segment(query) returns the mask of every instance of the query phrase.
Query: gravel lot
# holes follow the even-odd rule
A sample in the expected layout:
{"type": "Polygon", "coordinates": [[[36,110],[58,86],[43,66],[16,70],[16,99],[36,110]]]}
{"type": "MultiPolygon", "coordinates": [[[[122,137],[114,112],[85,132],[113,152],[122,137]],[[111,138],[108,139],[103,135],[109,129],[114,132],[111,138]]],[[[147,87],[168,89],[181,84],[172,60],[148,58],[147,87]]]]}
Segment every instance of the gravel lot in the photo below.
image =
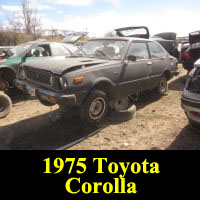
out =
{"type": "MultiPolygon", "coordinates": [[[[146,150],[167,149],[172,150],[176,149],[180,150],[191,149],[200,149],[200,135],[196,133],[188,126],[188,122],[180,105],[181,92],[184,88],[186,71],[183,70],[181,64],[179,67],[180,75],[172,79],[169,84],[169,94],[160,98],[150,92],[148,92],[144,95],[136,102],[137,110],[137,117],[127,122],[114,124],[108,121],[105,124],[103,129],[95,135],[70,148],[74,150],[117,150],[121,149],[130,150],[146,150]]],[[[13,108],[11,114],[6,118],[0,120],[0,149],[56,149],[76,141],[86,136],[94,131],[95,129],[86,129],[78,119],[72,117],[64,119],[56,123],[52,123],[49,119],[49,116],[54,113],[57,108],[57,106],[51,108],[43,106],[34,99],[24,100],[24,98],[18,96],[13,99],[13,108]]]]}

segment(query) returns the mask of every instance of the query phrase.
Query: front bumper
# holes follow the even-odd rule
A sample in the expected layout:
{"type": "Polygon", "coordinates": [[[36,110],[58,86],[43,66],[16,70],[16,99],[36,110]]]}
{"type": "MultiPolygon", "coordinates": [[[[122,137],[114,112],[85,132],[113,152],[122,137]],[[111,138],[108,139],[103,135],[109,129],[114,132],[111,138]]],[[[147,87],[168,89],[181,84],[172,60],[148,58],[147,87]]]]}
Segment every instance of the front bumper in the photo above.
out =
{"type": "Polygon", "coordinates": [[[192,93],[186,90],[184,90],[181,100],[181,105],[184,110],[185,110],[186,114],[189,119],[190,120],[200,124],[200,94],[198,94],[192,93]]]}
{"type": "Polygon", "coordinates": [[[75,94],[66,95],[61,93],[62,94],[60,94],[43,89],[36,87],[32,85],[31,85],[25,81],[16,79],[14,82],[15,86],[19,89],[23,91],[25,93],[30,95],[34,95],[39,99],[43,99],[41,100],[47,101],[51,103],[58,104],[60,104],[68,106],[76,106],[77,102],[77,99],[75,94]]]}

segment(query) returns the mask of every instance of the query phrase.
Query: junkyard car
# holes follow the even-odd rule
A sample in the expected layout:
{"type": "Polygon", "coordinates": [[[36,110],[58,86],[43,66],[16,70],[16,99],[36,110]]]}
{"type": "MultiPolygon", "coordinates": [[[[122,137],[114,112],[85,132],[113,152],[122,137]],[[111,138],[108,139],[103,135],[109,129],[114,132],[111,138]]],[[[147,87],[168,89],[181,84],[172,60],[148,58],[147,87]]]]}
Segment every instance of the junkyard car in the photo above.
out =
{"type": "Polygon", "coordinates": [[[200,60],[199,60],[195,63],[195,67],[191,72],[188,77],[187,83],[184,91],[182,97],[182,107],[185,111],[187,118],[188,116],[189,121],[192,126],[197,128],[200,132],[200,60]]]}
{"type": "Polygon", "coordinates": [[[152,40],[132,38],[117,37],[115,38],[102,38],[90,40],[70,58],[59,58],[43,59],[39,61],[24,63],[19,69],[20,79],[15,81],[17,87],[29,93],[34,93],[42,104],[50,106],[51,105],[58,104],[64,107],[77,107],[80,111],[80,115],[83,120],[90,123],[97,123],[103,119],[109,109],[109,105],[113,108],[122,107],[126,102],[127,97],[142,91],[154,89],[160,94],[164,94],[167,90],[167,81],[171,79],[177,72],[177,59],[169,55],[163,47],[158,43],[152,40]]]}
{"type": "Polygon", "coordinates": [[[37,41],[30,42],[17,46],[11,50],[7,50],[6,55],[2,56],[0,60],[0,91],[9,91],[10,94],[12,91],[16,91],[14,86],[13,81],[16,77],[16,73],[17,69],[21,63],[28,61],[33,61],[41,57],[62,56],[70,56],[73,52],[70,51],[75,49],[69,44],[55,43],[51,42],[41,41],[37,41]]]}
{"type": "Polygon", "coordinates": [[[196,31],[189,34],[189,45],[187,49],[182,53],[181,57],[182,63],[184,68],[189,72],[193,69],[194,65],[194,64],[200,57],[200,31],[196,31]]]}

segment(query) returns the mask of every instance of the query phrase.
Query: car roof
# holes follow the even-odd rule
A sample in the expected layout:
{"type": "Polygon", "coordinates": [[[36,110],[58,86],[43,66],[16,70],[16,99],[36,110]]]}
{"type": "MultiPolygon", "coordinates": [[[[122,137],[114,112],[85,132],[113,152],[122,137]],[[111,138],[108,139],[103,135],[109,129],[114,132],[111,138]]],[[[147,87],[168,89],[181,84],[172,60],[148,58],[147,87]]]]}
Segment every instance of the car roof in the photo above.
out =
{"type": "Polygon", "coordinates": [[[89,40],[89,41],[96,40],[118,40],[133,41],[150,41],[154,42],[154,40],[150,39],[139,38],[135,37],[102,37],[100,38],[94,38],[89,40]]]}

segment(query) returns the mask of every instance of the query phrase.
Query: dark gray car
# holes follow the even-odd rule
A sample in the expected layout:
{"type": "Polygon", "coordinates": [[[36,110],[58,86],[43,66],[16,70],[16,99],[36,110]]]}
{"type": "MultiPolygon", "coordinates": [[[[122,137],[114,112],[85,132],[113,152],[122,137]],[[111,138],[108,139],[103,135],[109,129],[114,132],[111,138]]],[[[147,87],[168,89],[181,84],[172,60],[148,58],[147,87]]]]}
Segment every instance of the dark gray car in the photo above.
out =
{"type": "Polygon", "coordinates": [[[58,103],[61,107],[76,107],[80,109],[80,114],[83,120],[92,123],[96,123],[102,120],[109,108],[121,108],[126,104],[126,100],[128,96],[144,91],[153,89],[160,94],[164,94],[167,90],[167,81],[177,74],[177,59],[171,56],[158,42],[147,39],[115,37],[117,38],[103,38],[90,40],[70,58],[45,58],[38,61],[23,64],[19,71],[20,80],[15,81],[18,88],[20,88],[29,93],[34,93],[42,104],[50,106],[58,103]]]}

